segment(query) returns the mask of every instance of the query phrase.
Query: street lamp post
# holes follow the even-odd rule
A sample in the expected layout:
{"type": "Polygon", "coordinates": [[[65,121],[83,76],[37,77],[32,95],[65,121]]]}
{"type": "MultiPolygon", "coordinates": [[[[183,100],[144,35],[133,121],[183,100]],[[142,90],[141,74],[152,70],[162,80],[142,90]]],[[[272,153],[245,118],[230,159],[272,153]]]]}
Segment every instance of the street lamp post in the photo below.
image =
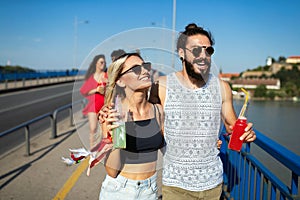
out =
{"type": "Polygon", "coordinates": [[[73,63],[74,69],[77,69],[77,55],[78,39],[78,24],[86,24],[90,23],[86,20],[80,21],[79,22],[76,15],[74,18],[74,48],[73,63]]]}
{"type": "Polygon", "coordinates": [[[176,31],[175,33],[176,23],[176,0],[173,0],[173,12],[172,27],[172,56],[173,54],[172,59],[172,67],[175,68],[175,58],[174,53],[175,55],[175,35],[176,31]]]}

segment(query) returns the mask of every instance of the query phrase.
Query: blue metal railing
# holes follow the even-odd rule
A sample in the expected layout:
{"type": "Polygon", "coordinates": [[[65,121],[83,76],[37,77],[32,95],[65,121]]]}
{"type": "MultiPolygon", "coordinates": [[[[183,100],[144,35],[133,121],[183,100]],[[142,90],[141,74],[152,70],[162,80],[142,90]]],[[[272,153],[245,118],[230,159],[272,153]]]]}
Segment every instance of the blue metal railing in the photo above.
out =
{"type": "Polygon", "coordinates": [[[41,120],[46,118],[50,118],[51,122],[51,139],[53,139],[57,137],[57,133],[58,113],[64,110],[68,110],[69,112],[70,122],[70,126],[73,126],[73,118],[72,107],[78,104],[81,104],[82,109],[86,103],[85,99],[81,100],[74,102],[58,108],[52,112],[47,113],[30,120],[12,128],[0,133],[0,138],[5,136],[9,134],[11,134],[20,129],[24,129],[25,131],[25,139],[26,151],[26,155],[30,156],[30,135],[31,137],[29,126],[40,121],[41,120]]]}
{"type": "MultiPolygon", "coordinates": [[[[223,144],[220,149],[221,153],[221,157],[224,167],[224,179],[223,198],[239,200],[245,199],[256,200],[262,199],[263,200],[270,199],[274,200],[279,198],[280,200],[287,199],[300,199],[298,184],[298,179],[300,175],[300,157],[262,134],[259,131],[255,130],[257,138],[252,145],[257,145],[263,151],[286,167],[291,173],[291,185],[286,185],[253,155],[250,151],[250,144],[246,144],[242,149],[240,153],[228,149],[227,146],[229,137],[222,135],[221,137],[223,144]]],[[[225,129],[223,129],[223,133],[225,133],[225,129]]]]}
{"type": "Polygon", "coordinates": [[[66,70],[62,71],[39,71],[33,72],[17,73],[4,73],[0,72],[0,82],[9,81],[25,80],[34,79],[38,79],[55,77],[74,76],[81,75],[83,75],[87,72],[85,70],[81,70],[77,71],[73,70],[66,70]]]}

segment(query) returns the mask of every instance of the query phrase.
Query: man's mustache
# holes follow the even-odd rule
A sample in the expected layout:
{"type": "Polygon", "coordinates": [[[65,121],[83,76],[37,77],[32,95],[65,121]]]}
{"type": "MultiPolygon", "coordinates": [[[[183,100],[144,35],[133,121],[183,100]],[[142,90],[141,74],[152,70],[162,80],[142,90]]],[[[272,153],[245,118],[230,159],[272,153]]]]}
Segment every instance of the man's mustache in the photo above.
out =
{"type": "Polygon", "coordinates": [[[202,59],[197,59],[193,60],[193,64],[200,62],[203,62],[203,60],[205,64],[208,65],[210,64],[209,60],[205,58],[200,58],[202,59]]]}
{"type": "MultiPolygon", "coordinates": [[[[194,61],[190,64],[193,64],[204,61],[204,62],[206,65],[210,65],[210,61],[208,59],[204,58],[204,60],[202,57],[201,59],[197,59],[193,60],[194,61]]],[[[189,62],[189,60],[188,62],[185,58],[181,58],[182,62],[186,62],[184,63],[189,62]]]]}

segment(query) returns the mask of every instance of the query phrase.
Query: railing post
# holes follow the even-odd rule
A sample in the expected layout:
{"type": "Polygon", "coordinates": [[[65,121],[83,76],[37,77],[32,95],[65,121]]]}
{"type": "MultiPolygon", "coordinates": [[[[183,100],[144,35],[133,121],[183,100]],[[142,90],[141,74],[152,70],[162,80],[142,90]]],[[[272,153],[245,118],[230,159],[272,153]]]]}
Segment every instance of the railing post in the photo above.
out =
{"type": "Polygon", "coordinates": [[[25,126],[25,136],[26,150],[26,155],[29,156],[30,156],[30,135],[29,126],[27,126],[29,125],[25,126]]]}
{"type": "Polygon", "coordinates": [[[55,139],[57,136],[57,127],[56,123],[57,119],[56,120],[57,114],[57,112],[56,109],[51,117],[51,125],[52,129],[51,134],[52,132],[51,137],[51,139],[55,139]]]}
{"type": "Polygon", "coordinates": [[[292,180],[291,187],[291,194],[294,195],[298,195],[298,175],[293,172],[292,173],[292,178],[291,182],[292,180]]]}
{"type": "Polygon", "coordinates": [[[264,176],[263,181],[263,194],[262,198],[263,200],[267,200],[268,198],[268,181],[264,176]]]}
{"type": "Polygon", "coordinates": [[[69,109],[70,121],[70,126],[74,126],[74,119],[73,118],[72,105],[69,109]]]}
{"type": "Polygon", "coordinates": [[[8,80],[6,78],[5,83],[5,89],[8,89],[8,80]]]}

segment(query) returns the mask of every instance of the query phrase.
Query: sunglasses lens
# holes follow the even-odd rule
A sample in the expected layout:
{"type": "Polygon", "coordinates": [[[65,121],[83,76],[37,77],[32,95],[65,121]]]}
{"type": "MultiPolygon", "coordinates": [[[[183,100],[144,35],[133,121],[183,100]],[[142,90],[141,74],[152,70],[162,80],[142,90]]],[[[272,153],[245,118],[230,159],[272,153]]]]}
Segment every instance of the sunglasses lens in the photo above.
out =
{"type": "Polygon", "coordinates": [[[199,57],[200,53],[201,55],[202,49],[203,48],[205,48],[206,53],[210,56],[214,53],[214,48],[210,46],[211,47],[206,47],[208,48],[202,47],[197,47],[193,49],[191,50],[193,51],[191,51],[194,56],[195,57],[199,57]]]}
{"type": "Polygon", "coordinates": [[[142,70],[141,68],[144,67],[144,69],[146,69],[148,71],[152,70],[151,69],[151,63],[147,62],[148,63],[143,63],[142,65],[138,65],[132,68],[132,70],[136,75],[140,75],[142,70]]]}
{"type": "Polygon", "coordinates": [[[151,63],[147,62],[148,63],[144,63],[143,66],[147,71],[150,71],[151,69],[151,63]]]}
{"type": "Polygon", "coordinates": [[[198,57],[201,53],[202,51],[202,47],[197,47],[192,50],[192,55],[193,53],[194,57],[198,57]]]}
{"type": "Polygon", "coordinates": [[[121,76],[127,73],[128,72],[132,71],[133,72],[137,75],[140,75],[142,70],[142,67],[148,71],[152,70],[151,69],[151,63],[149,62],[145,63],[141,64],[143,65],[136,65],[122,73],[119,75],[121,76]]]}
{"type": "Polygon", "coordinates": [[[143,66],[139,65],[134,66],[133,68],[131,68],[133,72],[137,75],[139,75],[141,72],[141,67],[143,66]]]}
{"type": "Polygon", "coordinates": [[[207,46],[206,51],[208,55],[212,55],[214,52],[214,48],[212,47],[208,47],[207,46]]]}

